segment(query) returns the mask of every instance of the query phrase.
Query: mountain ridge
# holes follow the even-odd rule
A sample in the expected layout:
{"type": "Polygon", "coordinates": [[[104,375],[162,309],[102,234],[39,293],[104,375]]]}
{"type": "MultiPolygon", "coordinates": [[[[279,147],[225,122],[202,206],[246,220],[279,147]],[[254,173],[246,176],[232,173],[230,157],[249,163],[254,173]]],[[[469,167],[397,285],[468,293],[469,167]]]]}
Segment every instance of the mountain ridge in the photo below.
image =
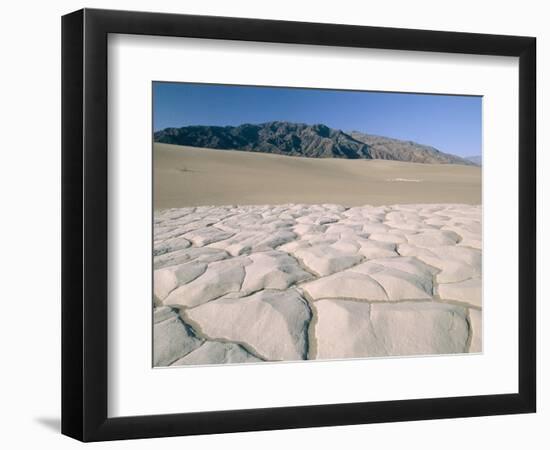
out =
{"type": "Polygon", "coordinates": [[[432,146],[422,144],[409,140],[404,140],[398,139],[355,131],[351,131],[350,134],[353,138],[368,145],[371,150],[371,155],[373,159],[395,160],[409,162],[436,164],[440,163],[470,165],[475,165],[474,163],[464,158],[451,154],[443,152],[432,146]]]}
{"type": "Polygon", "coordinates": [[[471,155],[473,156],[469,156],[465,157],[465,159],[474,163],[475,165],[482,166],[482,155],[471,155]]]}
{"type": "Polygon", "coordinates": [[[195,125],[176,128],[167,128],[154,132],[153,138],[155,142],[196,147],[204,147],[222,150],[237,150],[314,158],[380,159],[437,164],[453,164],[476,165],[463,158],[442,152],[435,148],[410,141],[406,141],[363,133],[356,131],[347,132],[329,127],[323,124],[309,124],[278,121],[273,121],[259,124],[251,124],[247,123],[236,126],[217,126],[195,125]]]}

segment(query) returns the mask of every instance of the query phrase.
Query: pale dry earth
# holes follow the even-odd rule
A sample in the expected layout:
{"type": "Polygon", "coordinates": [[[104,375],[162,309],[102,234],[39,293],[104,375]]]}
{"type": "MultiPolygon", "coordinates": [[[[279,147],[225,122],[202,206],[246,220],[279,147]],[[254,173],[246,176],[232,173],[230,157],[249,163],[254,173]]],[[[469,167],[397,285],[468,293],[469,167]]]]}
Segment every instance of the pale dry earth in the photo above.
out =
{"type": "Polygon", "coordinates": [[[286,204],[282,205],[208,206],[156,210],[154,223],[154,366],[167,366],[376,357],[469,353],[482,351],[482,301],[481,206],[461,204],[415,204],[349,207],[336,204],[286,204]]]}
{"type": "Polygon", "coordinates": [[[381,160],[356,160],[332,158],[307,158],[241,151],[197,148],[154,143],[154,209],[207,205],[309,203],[313,204],[332,203],[345,206],[380,205],[411,203],[450,203],[481,204],[481,167],[452,164],[427,164],[381,160]]]}

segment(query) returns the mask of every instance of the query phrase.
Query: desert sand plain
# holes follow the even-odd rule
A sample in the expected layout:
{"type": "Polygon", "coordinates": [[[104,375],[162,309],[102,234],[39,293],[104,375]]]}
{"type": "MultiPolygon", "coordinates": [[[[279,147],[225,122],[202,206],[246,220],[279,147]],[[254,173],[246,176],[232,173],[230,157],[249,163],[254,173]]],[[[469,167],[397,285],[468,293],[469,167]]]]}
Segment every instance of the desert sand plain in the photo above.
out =
{"type": "Polygon", "coordinates": [[[286,156],[242,151],[205,149],[154,143],[154,209],[176,208],[191,206],[243,204],[241,205],[303,203],[316,204],[331,203],[345,206],[382,205],[401,203],[454,203],[481,204],[481,167],[447,164],[428,164],[381,160],[358,160],[327,158],[322,159],[286,156]]]}
{"type": "Polygon", "coordinates": [[[245,152],[203,149],[154,144],[154,366],[164,366],[400,356],[481,352],[482,344],[481,168],[472,166],[423,164],[376,160],[313,159],[245,152]]]}

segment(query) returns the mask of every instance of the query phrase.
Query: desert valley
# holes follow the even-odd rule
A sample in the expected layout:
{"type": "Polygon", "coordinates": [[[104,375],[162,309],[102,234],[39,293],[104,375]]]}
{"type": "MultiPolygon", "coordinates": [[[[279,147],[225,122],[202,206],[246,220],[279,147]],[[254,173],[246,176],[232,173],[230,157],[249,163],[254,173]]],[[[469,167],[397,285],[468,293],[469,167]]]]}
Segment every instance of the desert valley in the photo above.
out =
{"type": "Polygon", "coordinates": [[[164,129],[154,134],[154,366],[169,366],[422,355],[481,352],[482,348],[482,303],[481,168],[477,163],[413,142],[333,129],[323,125],[272,122],[234,127],[188,127],[164,129]]]}

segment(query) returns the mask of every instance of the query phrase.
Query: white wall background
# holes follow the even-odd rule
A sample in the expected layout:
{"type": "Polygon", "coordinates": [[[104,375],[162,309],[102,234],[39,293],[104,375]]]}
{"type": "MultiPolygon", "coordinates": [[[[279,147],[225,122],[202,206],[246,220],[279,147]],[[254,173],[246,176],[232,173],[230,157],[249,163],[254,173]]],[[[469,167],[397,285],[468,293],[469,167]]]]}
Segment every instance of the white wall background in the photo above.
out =
{"type": "MultiPolygon", "coordinates": [[[[0,85],[1,161],[0,192],[3,215],[0,224],[3,311],[0,328],[1,357],[0,386],[0,442],[3,448],[73,448],[83,445],[59,434],[60,396],[60,15],[82,7],[151,10],[167,12],[326,22],[536,36],[538,40],[538,69],[539,229],[550,228],[549,208],[543,208],[543,199],[548,198],[550,183],[543,181],[543,169],[550,170],[550,157],[541,150],[550,137],[543,109],[550,104],[547,86],[550,69],[550,34],[544,2],[532,0],[514,1],[475,1],[447,2],[423,0],[382,2],[279,0],[275,2],[206,0],[194,2],[128,0],[35,2],[22,0],[18,2],[5,2],[0,18],[1,48],[0,85]]],[[[512,416],[343,427],[149,440],[95,444],[94,448],[176,448],[191,446],[202,448],[273,448],[307,446],[330,448],[341,446],[438,449],[488,448],[511,449],[519,448],[541,449],[550,447],[550,390],[544,380],[550,379],[549,332],[550,309],[543,298],[549,287],[548,277],[539,286],[539,412],[535,415],[512,416]]],[[[550,251],[550,238],[543,239],[539,231],[539,255],[550,251]]],[[[539,256],[539,275],[543,278],[547,260],[539,256]]]]}

